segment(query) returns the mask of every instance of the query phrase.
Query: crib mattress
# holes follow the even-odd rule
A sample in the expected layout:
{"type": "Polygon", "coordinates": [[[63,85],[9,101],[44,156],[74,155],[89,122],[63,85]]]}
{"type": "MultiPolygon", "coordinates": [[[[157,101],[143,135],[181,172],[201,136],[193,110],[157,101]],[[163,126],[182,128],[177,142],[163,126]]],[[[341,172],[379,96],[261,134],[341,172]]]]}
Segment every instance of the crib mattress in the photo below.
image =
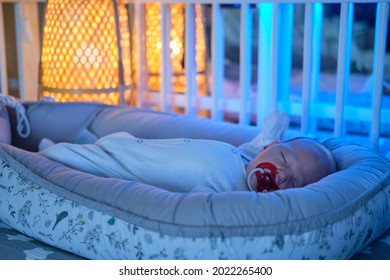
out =
{"type": "MultiPolygon", "coordinates": [[[[214,194],[200,193],[172,193],[153,186],[111,178],[102,178],[71,169],[14,145],[2,144],[0,151],[1,174],[0,179],[0,219],[13,228],[33,238],[83,257],[93,259],[347,259],[353,257],[387,230],[390,226],[389,194],[390,190],[390,164],[386,159],[362,147],[337,139],[326,139],[322,141],[335,155],[340,171],[304,188],[264,194],[244,192],[230,192],[214,194]]],[[[83,125],[99,136],[116,131],[124,130],[139,137],[162,137],[197,136],[224,139],[236,144],[251,138],[255,133],[252,129],[181,116],[119,108],[89,105],[92,113],[83,125]],[[140,119],[145,126],[140,130],[140,119]]],[[[80,108],[86,105],[31,104],[27,106],[34,132],[34,112],[50,114],[58,110],[63,116],[66,110],[80,108]]],[[[63,117],[55,120],[49,115],[46,120],[58,124],[67,120],[63,117]]],[[[39,119],[40,127],[45,120],[39,119]]]]}

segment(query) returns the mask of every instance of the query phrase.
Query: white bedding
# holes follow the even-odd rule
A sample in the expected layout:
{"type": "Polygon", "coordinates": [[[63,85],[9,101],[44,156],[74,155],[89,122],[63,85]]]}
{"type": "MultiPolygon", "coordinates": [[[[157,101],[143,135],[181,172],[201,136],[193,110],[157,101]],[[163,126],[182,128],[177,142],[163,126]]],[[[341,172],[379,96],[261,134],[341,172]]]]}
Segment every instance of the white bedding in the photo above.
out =
{"type": "Polygon", "coordinates": [[[180,138],[170,139],[141,139],[124,132],[117,132],[101,138],[93,144],[83,144],[59,143],[51,146],[39,152],[43,156],[77,170],[104,177],[117,178],[154,185],[173,192],[195,192],[199,191],[208,192],[237,191],[247,191],[245,166],[238,149],[232,145],[218,141],[180,138]]]}

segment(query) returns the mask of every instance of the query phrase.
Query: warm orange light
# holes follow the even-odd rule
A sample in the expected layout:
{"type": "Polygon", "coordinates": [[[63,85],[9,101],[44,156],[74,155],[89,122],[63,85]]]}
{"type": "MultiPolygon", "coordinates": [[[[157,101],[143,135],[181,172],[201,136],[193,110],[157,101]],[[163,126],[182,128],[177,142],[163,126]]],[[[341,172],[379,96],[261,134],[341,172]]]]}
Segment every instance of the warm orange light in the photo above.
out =
{"type": "Polygon", "coordinates": [[[127,11],[121,0],[101,0],[93,1],[73,0],[48,0],[46,10],[41,59],[41,96],[53,97],[57,101],[65,102],[70,101],[93,101],[111,104],[117,104],[130,101],[131,72],[130,49],[130,40],[127,11]]]}
{"type": "MultiPolygon", "coordinates": [[[[160,3],[148,3],[146,6],[145,32],[146,60],[147,73],[149,77],[147,84],[150,90],[155,91],[159,91],[160,87],[160,63],[161,43],[160,39],[161,27],[160,3]]],[[[171,39],[170,43],[172,67],[173,75],[172,74],[173,91],[184,93],[186,88],[184,54],[185,30],[185,4],[179,3],[175,3],[171,5],[171,39]]],[[[201,5],[197,4],[195,7],[196,17],[196,57],[198,90],[199,94],[207,94],[206,73],[206,45],[202,11],[201,5]]],[[[140,69],[137,68],[138,62],[139,43],[137,39],[137,27],[133,35],[133,40],[135,43],[132,50],[133,68],[134,80],[137,80],[140,69]]]]}

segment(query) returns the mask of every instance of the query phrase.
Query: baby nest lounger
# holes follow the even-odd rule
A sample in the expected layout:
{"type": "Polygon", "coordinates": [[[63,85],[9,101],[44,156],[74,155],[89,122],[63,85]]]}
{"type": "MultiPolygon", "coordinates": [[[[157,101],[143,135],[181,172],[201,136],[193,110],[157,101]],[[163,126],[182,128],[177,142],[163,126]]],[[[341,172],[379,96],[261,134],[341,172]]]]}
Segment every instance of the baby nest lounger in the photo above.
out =
{"type": "Polygon", "coordinates": [[[244,191],[213,193],[176,193],[167,191],[155,186],[113,178],[103,178],[75,170],[45,158],[36,153],[40,139],[45,137],[56,142],[62,141],[80,143],[115,132],[126,131],[139,138],[194,138],[224,141],[234,146],[250,141],[259,132],[254,128],[179,115],[98,104],[33,102],[23,103],[31,126],[31,134],[26,138],[20,137],[15,129],[16,123],[15,112],[11,109],[2,112],[0,120],[1,135],[0,164],[0,219],[13,228],[45,243],[90,259],[350,259],[390,227],[390,163],[384,158],[363,147],[335,138],[321,140],[333,153],[337,161],[340,171],[302,189],[292,189],[263,194],[244,191]]]}

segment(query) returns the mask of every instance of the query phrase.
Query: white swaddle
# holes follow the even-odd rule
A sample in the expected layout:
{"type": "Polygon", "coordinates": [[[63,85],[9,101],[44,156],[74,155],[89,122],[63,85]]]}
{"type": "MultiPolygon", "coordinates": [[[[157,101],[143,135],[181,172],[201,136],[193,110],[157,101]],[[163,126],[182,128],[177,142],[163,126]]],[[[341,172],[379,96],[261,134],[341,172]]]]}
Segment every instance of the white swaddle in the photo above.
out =
{"type": "Polygon", "coordinates": [[[239,152],[234,146],[223,142],[207,140],[177,139],[138,139],[125,132],[121,132],[108,135],[100,139],[94,144],[81,144],[61,143],[53,145],[39,152],[41,155],[75,169],[99,176],[138,181],[160,187],[173,192],[192,192],[196,191],[211,192],[234,191],[247,190],[246,183],[246,171],[239,152]]]}
{"type": "Polygon", "coordinates": [[[206,192],[243,191],[250,190],[247,185],[245,165],[241,157],[243,153],[249,160],[254,158],[261,147],[270,143],[281,140],[288,126],[288,119],[282,111],[276,111],[267,116],[264,121],[262,132],[249,143],[244,144],[237,148],[227,143],[209,140],[179,139],[140,139],[124,132],[114,133],[101,138],[93,144],[79,144],[63,143],[53,144],[45,138],[40,145],[43,149],[39,152],[41,155],[75,169],[99,176],[132,180],[161,187],[167,190],[177,192],[190,192],[199,191],[206,192]]]}

